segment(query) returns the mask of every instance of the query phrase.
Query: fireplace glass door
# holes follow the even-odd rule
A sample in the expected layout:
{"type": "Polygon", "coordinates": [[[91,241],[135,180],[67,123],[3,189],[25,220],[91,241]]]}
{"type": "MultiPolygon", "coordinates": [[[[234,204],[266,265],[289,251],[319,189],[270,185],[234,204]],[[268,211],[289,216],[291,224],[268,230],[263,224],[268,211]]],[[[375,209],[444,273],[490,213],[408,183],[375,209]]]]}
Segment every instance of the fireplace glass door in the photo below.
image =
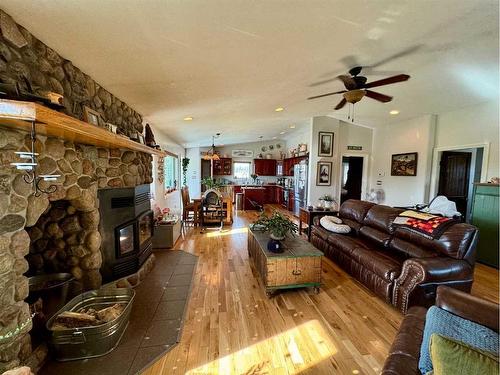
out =
{"type": "Polygon", "coordinates": [[[135,248],[135,228],[134,222],[130,222],[121,226],[116,229],[117,243],[117,257],[121,257],[125,256],[130,253],[134,252],[135,248]]]}
{"type": "Polygon", "coordinates": [[[154,212],[150,211],[145,213],[140,216],[138,221],[139,233],[139,239],[140,249],[143,249],[144,245],[152,238],[153,232],[153,213],[154,212]]]}

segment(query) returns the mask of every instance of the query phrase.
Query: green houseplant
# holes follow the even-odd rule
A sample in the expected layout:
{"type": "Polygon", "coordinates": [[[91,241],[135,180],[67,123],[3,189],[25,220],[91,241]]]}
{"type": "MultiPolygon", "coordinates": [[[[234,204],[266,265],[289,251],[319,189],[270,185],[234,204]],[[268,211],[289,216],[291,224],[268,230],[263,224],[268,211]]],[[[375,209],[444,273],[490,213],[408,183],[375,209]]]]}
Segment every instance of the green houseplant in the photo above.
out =
{"type": "Polygon", "coordinates": [[[267,214],[262,214],[259,218],[254,224],[254,226],[258,226],[269,232],[270,232],[270,238],[274,240],[279,241],[283,240],[289,232],[293,235],[298,231],[298,226],[293,222],[289,219],[276,211],[270,216],[265,215],[267,214]]]}
{"type": "Polygon", "coordinates": [[[215,189],[215,190],[219,189],[222,185],[214,179],[208,177],[203,179],[202,179],[201,183],[205,186],[207,190],[210,189],[215,189]]]}
{"type": "Polygon", "coordinates": [[[187,184],[187,172],[188,166],[190,162],[190,159],[188,158],[183,158],[182,161],[183,182],[183,185],[186,186],[187,184]]]}

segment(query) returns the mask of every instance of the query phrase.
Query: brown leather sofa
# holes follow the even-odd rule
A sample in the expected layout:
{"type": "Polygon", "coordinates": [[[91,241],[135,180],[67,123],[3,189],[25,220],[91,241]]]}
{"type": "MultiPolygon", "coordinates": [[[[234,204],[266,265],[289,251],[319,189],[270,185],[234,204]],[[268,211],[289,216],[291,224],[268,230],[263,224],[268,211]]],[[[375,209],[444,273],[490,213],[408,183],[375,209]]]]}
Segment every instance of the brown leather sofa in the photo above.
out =
{"type": "Polygon", "coordinates": [[[477,228],[468,224],[460,223],[451,226],[444,231],[438,239],[432,239],[406,228],[392,226],[393,220],[404,210],[357,200],[346,200],[339,209],[339,216],[343,222],[351,227],[351,233],[347,235],[329,232],[319,225],[319,218],[315,217],[315,224],[312,229],[311,242],[327,256],[380,297],[405,313],[411,305],[430,306],[434,303],[437,285],[446,285],[469,292],[473,281],[473,272],[478,234],[477,228]]]}
{"type": "MultiPolygon", "coordinates": [[[[395,339],[391,347],[383,368],[382,375],[421,375],[418,365],[427,309],[419,306],[415,306],[410,308],[405,316],[395,339]]],[[[499,331],[499,305],[448,287],[440,286],[437,290],[437,296],[435,305],[465,319],[470,320],[487,327],[497,332],[499,331]]]]}

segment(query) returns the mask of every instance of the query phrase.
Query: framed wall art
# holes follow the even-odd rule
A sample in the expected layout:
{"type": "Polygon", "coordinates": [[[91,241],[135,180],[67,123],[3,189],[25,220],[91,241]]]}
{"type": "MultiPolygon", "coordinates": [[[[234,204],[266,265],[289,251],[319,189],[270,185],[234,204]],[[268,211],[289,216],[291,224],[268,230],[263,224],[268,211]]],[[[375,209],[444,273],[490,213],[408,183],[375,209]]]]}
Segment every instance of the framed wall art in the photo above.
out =
{"type": "Polygon", "coordinates": [[[330,186],[332,181],[331,182],[332,170],[332,162],[323,161],[319,161],[318,163],[317,161],[317,172],[316,185],[319,186],[330,186]]]}
{"type": "Polygon", "coordinates": [[[97,126],[102,126],[103,122],[100,113],[87,106],[83,106],[83,120],[88,123],[97,126]]]}
{"type": "Polygon", "coordinates": [[[332,157],[333,155],[334,133],[332,132],[319,132],[318,139],[318,156],[321,157],[332,157]]]}
{"type": "Polygon", "coordinates": [[[412,153],[393,154],[391,158],[391,176],[417,176],[417,172],[418,152],[410,152],[412,153]]]}

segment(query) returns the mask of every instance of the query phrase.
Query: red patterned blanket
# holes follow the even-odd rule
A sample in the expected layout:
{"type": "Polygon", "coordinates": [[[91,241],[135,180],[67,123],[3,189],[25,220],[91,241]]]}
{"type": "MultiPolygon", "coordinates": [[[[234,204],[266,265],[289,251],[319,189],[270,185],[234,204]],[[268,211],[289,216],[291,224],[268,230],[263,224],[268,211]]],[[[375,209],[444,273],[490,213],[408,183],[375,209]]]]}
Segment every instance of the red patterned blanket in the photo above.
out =
{"type": "Polygon", "coordinates": [[[414,211],[409,210],[403,212],[394,220],[393,225],[404,227],[420,233],[431,239],[439,238],[444,231],[450,226],[458,222],[456,219],[450,218],[414,211]]]}

